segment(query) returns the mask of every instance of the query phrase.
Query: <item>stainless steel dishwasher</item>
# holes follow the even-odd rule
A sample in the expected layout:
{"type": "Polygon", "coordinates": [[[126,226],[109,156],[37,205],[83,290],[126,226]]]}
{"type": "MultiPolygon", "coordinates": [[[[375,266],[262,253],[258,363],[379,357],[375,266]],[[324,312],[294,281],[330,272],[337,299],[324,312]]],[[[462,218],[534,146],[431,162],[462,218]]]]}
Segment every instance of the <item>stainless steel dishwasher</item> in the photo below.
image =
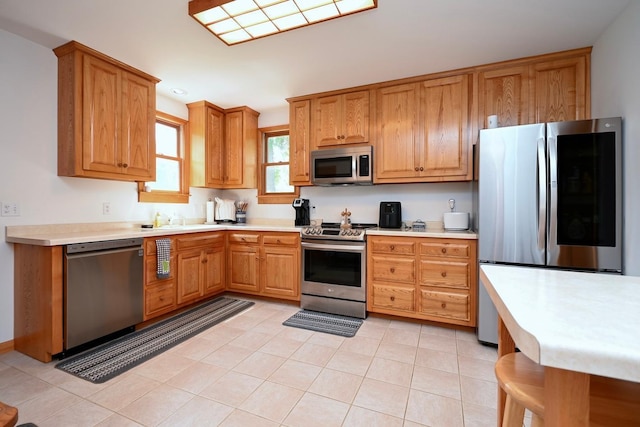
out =
{"type": "Polygon", "coordinates": [[[73,244],[66,246],[64,260],[64,346],[66,350],[70,349],[128,328],[143,321],[143,253],[143,238],[133,238],[108,241],[73,244]]]}

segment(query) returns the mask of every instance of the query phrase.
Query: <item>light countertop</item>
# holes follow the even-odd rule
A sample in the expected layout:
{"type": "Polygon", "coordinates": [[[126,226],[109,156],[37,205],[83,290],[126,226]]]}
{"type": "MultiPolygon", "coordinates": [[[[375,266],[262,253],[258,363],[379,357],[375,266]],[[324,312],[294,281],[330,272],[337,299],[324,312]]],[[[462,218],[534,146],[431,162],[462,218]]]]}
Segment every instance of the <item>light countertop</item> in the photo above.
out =
{"type": "Polygon", "coordinates": [[[504,323],[519,349],[532,360],[546,366],[631,381],[640,382],[640,277],[564,271],[549,269],[491,265],[481,265],[480,277],[504,323]]]}
{"type": "Polygon", "coordinates": [[[378,228],[374,229],[369,229],[366,231],[367,235],[397,236],[400,237],[418,237],[441,238],[464,239],[477,239],[477,233],[468,230],[462,231],[447,231],[443,229],[434,228],[434,229],[427,228],[425,232],[417,232],[410,229],[406,230],[398,229],[387,229],[378,228]]]}

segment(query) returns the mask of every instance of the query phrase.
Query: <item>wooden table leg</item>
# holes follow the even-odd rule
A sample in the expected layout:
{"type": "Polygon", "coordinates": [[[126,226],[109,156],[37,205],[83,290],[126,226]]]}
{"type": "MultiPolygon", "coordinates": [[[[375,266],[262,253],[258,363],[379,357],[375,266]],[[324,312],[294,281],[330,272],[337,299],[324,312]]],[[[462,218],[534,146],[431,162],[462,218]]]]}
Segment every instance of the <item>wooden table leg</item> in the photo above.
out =
{"type": "Polygon", "coordinates": [[[544,419],[546,427],[589,427],[589,412],[590,378],[589,374],[549,367],[545,367],[545,388],[544,392],[545,406],[545,412],[544,419]]]}
{"type": "MultiPolygon", "coordinates": [[[[515,352],[515,344],[513,339],[500,316],[498,316],[498,358],[499,358],[506,354],[515,352]]],[[[506,393],[498,386],[498,393],[497,424],[498,427],[502,426],[502,420],[504,415],[506,402],[506,393]]]]}

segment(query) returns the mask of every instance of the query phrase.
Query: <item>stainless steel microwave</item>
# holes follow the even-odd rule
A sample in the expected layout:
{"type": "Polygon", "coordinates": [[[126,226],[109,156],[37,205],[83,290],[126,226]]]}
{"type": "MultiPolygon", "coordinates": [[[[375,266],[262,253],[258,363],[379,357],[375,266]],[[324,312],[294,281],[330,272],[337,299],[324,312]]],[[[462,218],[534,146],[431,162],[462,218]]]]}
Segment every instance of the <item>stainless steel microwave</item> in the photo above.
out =
{"type": "Polygon", "coordinates": [[[373,166],[372,162],[373,152],[372,146],[355,146],[332,149],[327,149],[315,150],[311,152],[311,162],[312,184],[321,186],[344,185],[373,185],[373,166]]]}

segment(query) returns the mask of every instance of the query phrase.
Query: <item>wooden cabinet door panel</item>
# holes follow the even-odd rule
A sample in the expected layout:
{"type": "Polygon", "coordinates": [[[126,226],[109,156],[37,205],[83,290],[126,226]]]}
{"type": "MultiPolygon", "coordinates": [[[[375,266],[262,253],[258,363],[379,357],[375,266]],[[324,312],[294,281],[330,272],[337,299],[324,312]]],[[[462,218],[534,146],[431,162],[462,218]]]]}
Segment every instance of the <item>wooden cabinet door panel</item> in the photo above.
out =
{"type": "Polygon", "coordinates": [[[534,64],[532,73],[535,87],[533,101],[534,122],[539,123],[583,119],[587,118],[587,101],[586,97],[587,91],[587,60],[585,56],[564,59],[534,64]]]}
{"type": "Polygon", "coordinates": [[[429,80],[422,83],[421,88],[421,123],[420,127],[423,132],[420,155],[420,174],[424,176],[466,176],[468,171],[468,137],[469,89],[468,76],[462,75],[446,78],[429,80]]]}
{"type": "Polygon", "coordinates": [[[142,180],[155,180],[155,93],[155,85],[147,80],[134,75],[123,73],[122,84],[122,113],[120,146],[121,150],[121,160],[128,175],[134,176],[142,180]]]}
{"type": "Polygon", "coordinates": [[[202,284],[202,270],[201,265],[202,263],[201,252],[198,248],[198,250],[186,251],[178,253],[178,278],[177,303],[181,304],[195,300],[201,297],[203,293],[202,284]]]}
{"type": "Polygon", "coordinates": [[[334,145],[342,143],[339,138],[341,130],[341,120],[340,116],[342,107],[340,95],[319,98],[316,102],[315,121],[315,145],[319,147],[334,145]]]}
{"type": "Polygon", "coordinates": [[[447,257],[469,258],[471,251],[470,245],[467,243],[450,243],[446,241],[441,241],[430,239],[435,241],[424,242],[420,243],[420,255],[447,257]]]}
{"type": "Polygon", "coordinates": [[[145,287],[144,296],[144,319],[147,320],[162,314],[172,311],[176,306],[176,294],[175,281],[171,280],[153,284],[145,287]]]}
{"type": "Polygon", "coordinates": [[[464,321],[470,321],[470,317],[469,302],[470,298],[468,294],[440,291],[436,291],[423,288],[420,291],[420,312],[430,316],[446,318],[464,321]]]}
{"type": "Polygon", "coordinates": [[[243,114],[240,110],[236,112],[227,113],[225,117],[225,136],[228,143],[226,144],[225,167],[225,185],[242,185],[243,181],[243,142],[244,138],[243,125],[243,114]]]}
{"type": "Polygon", "coordinates": [[[420,262],[420,273],[419,282],[421,285],[440,286],[465,289],[469,288],[469,264],[465,262],[435,261],[422,259],[420,262]]]}
{"type": "Polygon", "coordinates": [[[498,115],[498,125],[502,127],[529,123],[529,66],[523,65],[516,67],[480,72],[478,82],[478,91],[479,101],[478,110],[479,120],[478,125],[480,129],[488,128],[487,115],[498,115]]]}
{"type": "Polygon", "coordinates": [[[206,163],[206,173],[207,177],[206,182],[208,186],[212,186],[221,185],[224,181],[224,112],[207,106],[205,120],[205,140],[206,148],[204,153],[205,159],[201,159],[206,163]]]}
{"type": "Polygon", "coordinates": [[[257,293],[259,290],[259,261],[258,246],[231,245],[227,253],[228,261],[227,263],[228,267],[227,273],[229,276],[227,285],[227,289],[231,290],[246,291],[257,293]]]}
{"type": "Polygon", "coordinates": [[[261,290],[264,295],[274,296],[297,297],[299,294],[299,282],[300,278],[299,269],[299,252],[298,248],[286,247],[265,247],[263,250],[263,259],[261,272],[262,282],[261,290]]]}
{"type": "Polygon", "coordinates": [[[310,151],[313,147],[310,147],[310,104],[311,100],[303,100],[291,103],[290,108],[290,182],[291,185],[310,185],[310,151]]]}
{"type": "Polygon", "coordinates": [[[361,91],[343,95],[344,99],[342,135],[342,143],[348,143],[346,144],[369,142],[369,91],[361,91]]]}
{"type": "Polygon", "coordinates": [[[225,289],[225,270],[226,266],[224,256],[224,246],[218,246],[220,247],[210,248],[203,251],[204,267],[203,290],[204,294],[212,294],[224,291],[225,289]]]}
{"type": "Polygon", "coordinates": [[[381,281],[385,281],[405,283],[415,283],[415,259],[408,257],[394,257],[379,255],[374,255],[371,257],[372,265],[372,275],[371,279],[375,282],[381,281]]]}
{"type": "Polygon", "coordinates": [[[119,173],[121,169],[120,150],[118,146],[120,137],[119,133],[121,104],[121,72],[119,68],[100,59],[89,56],[84,56],[83,63],[83,127],[83,169],[93,171],[119,173]]]}
{"type": "Polygon", "coordinates": [[[415,148],[418,141],[418,123],[417,119],[418,105],[418,92],[416,84],[404,84],[406,85],[393,86],[379,89],[377,95],[377,120],[378,126],[375,144],[375,166],[376,178],[400,178],[418,176],[416,168],[418,163],[417,155],[421,152],[415,148]]]}
{"type": "Polygon", "coordinates": [[[415,310],[415,288],[409,287],[379,285],[373,285],[373,299],[372,303],[373,307],[377,307],[386,309],[406,311],[410,312],[415,310]]]}

